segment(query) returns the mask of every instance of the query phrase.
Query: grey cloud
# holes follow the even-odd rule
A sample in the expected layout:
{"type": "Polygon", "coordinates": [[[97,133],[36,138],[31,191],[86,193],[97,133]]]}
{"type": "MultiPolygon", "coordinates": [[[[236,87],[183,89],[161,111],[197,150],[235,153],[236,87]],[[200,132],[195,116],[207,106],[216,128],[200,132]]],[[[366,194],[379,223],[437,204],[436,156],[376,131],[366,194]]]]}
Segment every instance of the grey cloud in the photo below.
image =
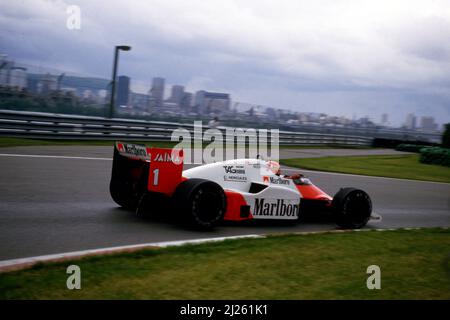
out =
{"type": "Polygon", "coordinates": [[[450,5],[439,1],[433,3],[428,14],[423,13],[428,1],[382,1],[376,2],[356,1],[338,2],[282,1],[275,6],[269,1],[207,1],[155,0],[144,2],[132,0],[126,1],[55,1],[31,0],[0,4],[0,50],[19,60],[105,77],[110,77],[113,45],[124,43],[133,46],[133,50],[121,55],[120,73],[127,74],[135,81],[150,85],[150,78],[157,75],[166,77],[169,83],[191,84],[193,88],[203,83],[209,90],[228,90],[235,99],[267,105],[347,114],[368,114],[376,117],[383,112],[395,113],[399,123],[407,112],[430,113],[442,122],[449,121],[450,99],[446,91],[450,86],[449,41],[442,41],[450,36],[450,5]],[[79,4],[82,10],[82,31],[70,31],[65,28],[65,9],[68,4],[79,4]],[[404,13],[401,4],[409,5],[408,14],[404,13]]]}

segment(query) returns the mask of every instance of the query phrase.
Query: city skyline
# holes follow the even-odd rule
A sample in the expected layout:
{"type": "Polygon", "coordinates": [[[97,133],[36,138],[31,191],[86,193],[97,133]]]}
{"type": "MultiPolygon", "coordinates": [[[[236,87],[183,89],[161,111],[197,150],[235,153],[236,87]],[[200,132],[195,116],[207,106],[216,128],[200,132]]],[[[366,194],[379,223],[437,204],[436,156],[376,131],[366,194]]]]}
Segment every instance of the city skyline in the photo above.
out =
{"type": "MultiPolygon", "coordinates": [[[[130,110],[134,109],[152,113],[152,109],[164,112],[194,112],[200,115],[217,115],[224,114],[228,117],[236,112],[236,106],[246,105],[245,110],[239,108],[238,114],[242,115],[249,112],[262,118],[271,117],[279,111],[292,116],[286,123],[290,125],[312,123],[348,125],[352,123],[372,126],[374,124],[384,127],[393,127],[389,120],[389,114],[385,113],[381,114],[380,122],[367,116],[350,119],[343,116],[338,117],[334,115],[323,114],[316,112],[302,112],[285,109],[276,109],[272,107],[234,101],[232,110],[230,94],[199,90],[195,92],[195,98],[191,92],[186,92],[184,85],[176,84],[166,86],[166,79],[159,76],[152,78],[150,89],[147,93],[141,93],[131,90],[131,78],[124,75],[117,75],[116,108],[122,107],[130,110]]],[[[3,67],[0,71],[0,85],[18,89],[26,89],[32,92],[48,95],[55,91],[71,92],[80,97],[99,101],[107,98],[106,90],[84,86],[83,92],[79,92],[79,87],[63,86],[63,79],[67,76],[63,71],[57,71],[53,76],[50,72],[34,74],[30,79],[27,74],[27,67],[21,65],[3,55],[1,62],[3,67]],[[16,74],[17,69],[20,73],[16,74]],[[100,91],[104,92],[99,95],[100,91]]],[[[426,132],[434,132],[441,129],[433,116],[417,116],[410,112],[404,121],[397,127],[412,130],[420,130],[426,132]]],[[[103,79],[104,83],[109,83],[108,79],[103,79]]]]}
{"type": "Polygon", "coordinates": [[[190,93],[200,90],[229,92],[236,100],[306,112],[311,110],[350,117],[354,114],[378,119],[382,113],[389,113],[391,123],[399,126],[407,113],[434,116],[440,124],[450,121],[450,44],[442,40],[450,35],[450,4],[443,1],[430,2],[426,1],[350,1],[337,3],[333,1],[317,4],[301,1],[283,1],[276,5],[263,1],[249,1],[244,4],[237,1],[159,1],[155,0],[145,3],[132,0],[118,3],[113,7],[102,1],[56,1],[31,0],[26,2],[0,3],[0,50],[25,62],[103,77],[110,75],[113,46],[119,44],[130,44],[134,49],[121,56],[119,71],[136,80],[147,81],[151,75],[162,75],[176,83],[182,83],[190,93]],[[81,30],[71,30],[66,27],[67,5],[79,5],[81,12],[81,30]]]}
{"type": "MultiPolygon", "coordinates": [[[[246,110],[239,109],[238,113],[247,112],[258,114],[262,118],[273,115],[275,111],[291,114],[291,118],[287,120],[287,124],[305,123],[318,121],[317,115],[311,118],[308,114],[320,115],[320,113],[285,109],[277,109],[273,107],[235,101],[231,110],[231,98],[229,93],[222,93],[199,90],[195,92],[195,96],[191,93],[185,91],[185,86],[180,84],[166,85],[166,79],[159,76],[152,78],[150,89],[145,93],[141,93],[131,90],[131,78],[125,75],[117,75],[116,108],[122,107],[134,112],[135,108],[145,113],[160,112],[167,113],[179,112],[186,113],[192,112],[202,115],[217,115],[224,114],[228,117],[234,113],[237,106],[248,105],[246,110]]],[[[42,73],[42,68],[19,63],[3,54],[0,60],[1,67],[0,74],[0,85],[18,89],[26,89],[31,92],[49,94],[53,91],[71,92],[80,97],[100,101],[107,97],[106,88],[109,80],[103,79],[104,86],[96,89],[85,84],[83,92],[80,92],[79,81],[76,87],[64,86],[64,78],[68,78],[66,73],[60,70],[46,70],[50,72],[42,73]],[[27,74],[28,67],[32,70],[41,69],[37,74],[30,74],[31,78],[27,74]]],[[[412,113],[406,114],[406,119],[397,126],[393,126],[389,120],[389,114],[383,112],[380,121],[367,116],[350,118],[343,116],[338,116],[331,114],[325,114],[326,118],[319,121],[322,124],[334,124],[347,125],[351,123],[371,125],[370,123],[385,127],[394,127],[431,132],[441,129],[435,118],[427,115],[417,116],[412,113]],[[420,116],[420,125],[417,124],[420,116]]],[[[82,77],[88,81],[93,80],[88,77],[82,77]]]]}

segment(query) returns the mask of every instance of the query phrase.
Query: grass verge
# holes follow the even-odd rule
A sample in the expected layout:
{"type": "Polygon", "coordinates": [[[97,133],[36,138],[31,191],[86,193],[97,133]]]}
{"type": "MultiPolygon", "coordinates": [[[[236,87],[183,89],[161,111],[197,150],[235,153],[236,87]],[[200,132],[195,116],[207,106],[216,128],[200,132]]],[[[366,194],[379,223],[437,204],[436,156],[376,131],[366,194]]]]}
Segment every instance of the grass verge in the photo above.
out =
{"type": "Polygon", "coordinates": [[[371,156],[352,156],[344,157],[340,156],[334,157],[312,158],[305,158],[285,159],[281,160],[282,164],[293,167],[297,167],[305,169],[344,173],[397,178],[431,181],[450,183],[450,171],[447,167],[436,165],[423,164],[419,162],[419,155],[393,155],[371,156]]]}
{"type": "Polygon", "coordinates": [[[260,239],[229,240],[224,242],[149,250],[111,256],[93,257],[71,262],[35,266],[31,269],[0,274],[0,299],[450,299],[450,231],[442,229],[423,229],[419,230],[376,231],[276,236],[260,239]],[[66,269],[69,264],[77,264],[81,269],[81,290],[67,290],[66,285],[66,269]],[[381,269],[381,290],[367,290],[367,267],[371,265],[378,265],[381,269]]]}

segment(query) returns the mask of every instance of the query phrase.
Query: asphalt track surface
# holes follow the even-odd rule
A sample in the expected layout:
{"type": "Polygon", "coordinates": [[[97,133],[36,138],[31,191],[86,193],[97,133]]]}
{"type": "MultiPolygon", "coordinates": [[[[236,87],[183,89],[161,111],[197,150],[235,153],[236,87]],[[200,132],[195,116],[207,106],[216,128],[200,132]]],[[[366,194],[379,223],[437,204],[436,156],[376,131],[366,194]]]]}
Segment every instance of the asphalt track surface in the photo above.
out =
{"type": "MultiPolygon", "coordinates": [[[[19,258],[72,251],[153,242],[218,237],[238,235],[325,230],[331,230],[336,228],[332,221],[314,221],[296,225],[246,224],[223,225],[210,232],[201,232],[188,230],[178,225],[159,220],[138,218],[133,213],[121,209],[111,200],[108,189],[112,162],[112,148],[88,146],[41,146],[5,148],[0,148],[0,260],[19,258]]],[[[351,186],[366,190],[372,198],[375,211],[383,216],[382,222],[368,224],[367,228],[421,227],[450,226],[450,184],[308,171],[302,170],[316,184],[331,195],[335,194],[340,187],[351,186]]],[[[280,150],[282,158],[366,154],[389,154],[397,152],[391,150],[313,149],[288,150],[280,150]]]]}

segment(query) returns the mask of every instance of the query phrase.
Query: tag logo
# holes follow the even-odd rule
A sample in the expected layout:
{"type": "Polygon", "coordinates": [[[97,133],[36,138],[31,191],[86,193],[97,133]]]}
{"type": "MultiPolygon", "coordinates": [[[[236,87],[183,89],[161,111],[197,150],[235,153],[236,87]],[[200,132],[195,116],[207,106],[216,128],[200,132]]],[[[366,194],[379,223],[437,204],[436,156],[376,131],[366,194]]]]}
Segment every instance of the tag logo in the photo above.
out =
{"type": "Polygon", "coordinates": [[[224,170],[225,168],[225,173],[230,174],[245,174],[245,169],[243,168],[236,168],[233,166],[223,166],[224,170]]]}

